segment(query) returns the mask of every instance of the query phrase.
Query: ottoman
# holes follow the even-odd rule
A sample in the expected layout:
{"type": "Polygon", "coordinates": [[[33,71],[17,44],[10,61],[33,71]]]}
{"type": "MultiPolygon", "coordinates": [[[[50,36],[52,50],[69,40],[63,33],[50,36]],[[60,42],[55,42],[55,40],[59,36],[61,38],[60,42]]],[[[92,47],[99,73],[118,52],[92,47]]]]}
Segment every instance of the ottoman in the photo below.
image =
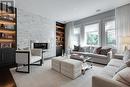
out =
{"type": "Polygon", "coordinates": [[[61,57],[56,57],[51,60],[52,62],[52,69],[58,72],[62,71],[61,70],[61,61],[67,59],[65,57],[59,56],[61,57]]]}
{"type": "Polygon", "coordinates": [[[61,63],[61,73],[66,76],[72,79],[74,79],[81,75],[82,63],[82,62],[77,60],[71,59],[65,59],[67,60],[62,60],[61,63]]]}

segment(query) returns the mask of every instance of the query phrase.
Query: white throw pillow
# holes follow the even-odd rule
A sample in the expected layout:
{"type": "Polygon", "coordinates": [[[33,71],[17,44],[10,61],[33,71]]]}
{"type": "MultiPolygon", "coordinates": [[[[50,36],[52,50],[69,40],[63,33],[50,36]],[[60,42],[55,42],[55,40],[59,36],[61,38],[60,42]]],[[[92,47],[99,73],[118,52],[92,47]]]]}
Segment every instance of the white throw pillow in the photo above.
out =
{"type": "Polygon", "coordinates": [[[117,73],[113,78],[113,80],[120,82],[128,86],[130,86],[130,67],[128,67],[124,69],[117,73]]]}
{"type": "Polygon", "coordinates": [[[125,63],[129,61],[130,61],[130,50],[126,50],[124,54],[123,60],[125,63]]]}

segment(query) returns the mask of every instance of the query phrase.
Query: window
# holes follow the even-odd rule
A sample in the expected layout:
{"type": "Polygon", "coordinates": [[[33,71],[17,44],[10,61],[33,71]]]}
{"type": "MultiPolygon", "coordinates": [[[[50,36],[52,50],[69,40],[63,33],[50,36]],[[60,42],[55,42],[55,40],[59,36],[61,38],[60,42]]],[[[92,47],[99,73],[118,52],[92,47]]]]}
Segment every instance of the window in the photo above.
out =
{"type": "Polygon", "coordinates": [[[105,33],[106,41],[106,45],[112,46],[115,47],[116,45],[116,33],[115,26],[115,22],[116,21],[113,20],[105,22],[105,33]]]}
{"type": "Polygon", "coordinates": [[[95,23],[97,24],[93,24],[85,26],[85,41],[87,45],[99,45],[99,23],[95,23]]]}
{"type": "Polygon", "coordinates": [[[74,45],[79,45],[80,41],[80,28],[74,28],[74,32],[73,41],[74,45]]]}

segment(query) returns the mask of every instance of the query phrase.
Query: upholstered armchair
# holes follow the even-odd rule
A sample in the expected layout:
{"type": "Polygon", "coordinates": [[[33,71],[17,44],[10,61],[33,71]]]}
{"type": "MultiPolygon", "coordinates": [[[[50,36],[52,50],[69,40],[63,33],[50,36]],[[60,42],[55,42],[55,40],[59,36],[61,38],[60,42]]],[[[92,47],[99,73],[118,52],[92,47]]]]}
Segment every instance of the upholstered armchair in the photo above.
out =
{"type": "Polygon", "coordinates": [[[16,50],[16,60],[17,66],[16,71],[18,72],[29,73],[30,71],[30,65],[42,65],[43,58],[42,53],[42,49],[32,49],[30,50],[16,50]],[[27,66],[28,70],[27,68],[27,71],[23,71],[19,70],[20,65],[21,66],[27,66]],[[38,64],[34,64],[37,62],[41,62],[38,64]]]}

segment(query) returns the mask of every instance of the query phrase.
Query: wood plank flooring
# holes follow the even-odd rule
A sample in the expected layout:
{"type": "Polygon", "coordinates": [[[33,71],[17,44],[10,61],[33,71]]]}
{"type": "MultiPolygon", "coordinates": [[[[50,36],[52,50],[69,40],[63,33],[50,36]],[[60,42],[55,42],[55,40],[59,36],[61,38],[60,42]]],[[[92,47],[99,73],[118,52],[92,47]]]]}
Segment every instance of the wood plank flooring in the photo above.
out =
{"type": "Polygon", "coordinates": [[[17,87],[13,78],[9,69],[0,69],[0,87],[17,87]]]}

